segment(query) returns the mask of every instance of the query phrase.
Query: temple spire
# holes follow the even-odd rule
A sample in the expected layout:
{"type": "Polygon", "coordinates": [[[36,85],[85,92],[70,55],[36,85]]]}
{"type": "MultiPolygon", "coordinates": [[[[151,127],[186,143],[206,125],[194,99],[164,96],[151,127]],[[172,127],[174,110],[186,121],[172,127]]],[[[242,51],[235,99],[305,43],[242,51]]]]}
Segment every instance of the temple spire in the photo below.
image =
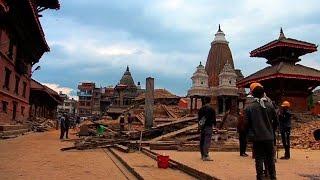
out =
{"type": "Polygon", "coordinates": [[[286,38],[283,32],[283,30],[281,26],[280,32],[279,39],[285,39],[286,38]]]}
{"type": "Polygon", "coordinates": [[[221,29],[221,27],[219,23],[217,34],[216,32],[214,40],[212,43],[216,43],[219,42],[224,43],[228,43],[225,38],[225,34],[224,33],[221,29]]]}
{"type": "Polygon", "coordinates": [[[129,66],[127,65],[126,71],[129,71],[129,66]]]}
{"type": "Polygon", "coordinates": [[[220,25],[219,23],[218,32],[222,32],[220,25]]]}

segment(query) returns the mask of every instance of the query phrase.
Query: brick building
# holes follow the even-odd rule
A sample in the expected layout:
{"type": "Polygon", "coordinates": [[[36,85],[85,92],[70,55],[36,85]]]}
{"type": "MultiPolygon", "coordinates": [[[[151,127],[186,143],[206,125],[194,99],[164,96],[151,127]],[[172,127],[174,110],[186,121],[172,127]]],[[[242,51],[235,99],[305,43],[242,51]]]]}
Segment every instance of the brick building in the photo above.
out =
{"type": "Polygon", "coordinates": [[[0,0],[0,75],[0,124],[13,124],[27,120],[29,116],[29,99],[30,93],[31,71],[33,65],[36,64],[44,53],[49,51],[39,19],[40,15],[39,13],[46,9],[58,9],[60,6],[58,0],[0,0]]]}
{"type": "Polygon", "coordinates": [[[77,112],[77,106],[78,102],[75,99],[71,98],[66,94],[63,94],[60,90],[59,94],[60,98],[62,101],[61,105],[58,105],[58,110],[57,110],[59,114],[67,113],[71,115],[75,115],[77,112]]]}
{"type": "Polygon", "coordinates": [[[93,100],[93,96],[95,87],[95,83],[91,82],[84,82],[78,85],[78,90],[77,94],[79,98],[78,108],[78,112],[79,116],[83,117],[87,116],[91,116],[92,114],[93,100]]]}

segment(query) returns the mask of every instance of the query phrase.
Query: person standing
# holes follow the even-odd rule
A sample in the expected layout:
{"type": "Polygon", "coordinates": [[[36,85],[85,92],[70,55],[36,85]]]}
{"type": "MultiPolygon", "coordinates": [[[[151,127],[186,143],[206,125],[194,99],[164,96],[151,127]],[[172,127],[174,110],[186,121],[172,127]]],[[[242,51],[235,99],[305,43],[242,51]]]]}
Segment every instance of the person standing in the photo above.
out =
{"type": "Polygon", "coordinates": [[[217,125],[216,124],[216,117],[215,110],[211,107],[210,103],[211,99],[210,97],[206,97],[205,99],[204,97],[204,104],[200,109],[198,113],[198,120],[203,122],[203,125],[200,126],[200,147],[201,157],[203,161],[211,161],[211,159],[209,156],[209,149],[211,144],[211,140],[213,132],[213,126],[217,125]]]}
{"type": "Polygon", "coordinates": [[[66,129],[65,122],[65,115],[61,115],[60,120],[60,139],[63,139],[66,129]]]}
{"type": "Polygon", "coordinates": [[[240,156],[245,157],[249,156],[248,155],[247,153],[246,155],[247,141],[247,123],[246,125],[244,118],[243,111],[242,109],[239,113],[237,128],[237,130],[239,134],[239,138],[240,152],[240,156]]]}
{"type": "Polygon", "coordinates": [[[279,159],[290,159],[290,141],[291,123],[291,113],[289,109],[290,108],[290,104],[288,101],[284,101],[281,105],[281,111],[279,117],[280,130],[283,146],[285,150],[285,152],[284,156],[279,159]]]}
{"type": "Polygon", "coordinates": [[[271,102],[269,102],[267,98],[264,97],[264,90],[263,86],[259,83],[251,83],[250,88],[251,93],[255,99],[245,108],[245,120],[248,124],[248,128],[252,131],[253,137],[253,149],[255,153],[256,180],[260,180],[263,179],[263,165],[265,161],[265,163],[271,180],[276,180],[276,173],[274,157],[274,143],[273,122],[277,121],[277,117],[276,112],[271,102]]]}
{"type": "Polygon", "coordinates": [[[68,134],[71,123],[70,117],[71,116],[67,115],[65,117],[65,129],[66,139],[68,139],[68,134]]]}
{"type": "Polygon", "coordinates": [[[125,119],[122,113],[120,116],[119,124],[120,126],[120,130],[121,132],[124,131],[125,123],[125,119]]]}
{"type": "Polygon", "coordinates": [[[59,114],[56,120],[56,130],[60,129],[59,128],[61,116],[59,114]]]}
{"type": "Polygon", "coordinates": [[[132,127],[133,117],[131,115],[131,113],[128,113],[128,129],[130,132],[132,127]]]}

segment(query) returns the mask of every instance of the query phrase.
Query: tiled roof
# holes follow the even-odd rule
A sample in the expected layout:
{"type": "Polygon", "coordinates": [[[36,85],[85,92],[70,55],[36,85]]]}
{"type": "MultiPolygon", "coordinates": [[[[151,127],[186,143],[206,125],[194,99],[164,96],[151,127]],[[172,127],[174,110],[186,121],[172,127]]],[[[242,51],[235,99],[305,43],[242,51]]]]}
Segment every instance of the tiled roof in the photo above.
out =
{"type": "Polygon", "coordinates": [[[291,78],[302,79],[319,81],[320,83],[320,71],[315,69],[298,64],[293,64],[282,62],[277,65],[267,67],[237,82],[237,86],[242,87],[248,86],[250,83],[264,80],[268,79],[281,78],[291,78]]]}
{"type": "Polygon", "coordinates": [[[280,39],[277,39],[266,44],[250,52],[250,56],[253,57],[262,57],[260,53],[264,52],[277,47],[289,47],[297,49],[301,49],[304,50],[304,54],[303,52],[301,55],[314,52],[317,51],[317,47],[315,44],[307,42],[294,39],[290,38],[284,38],[280,39]]]}
{"type": "MultiPolygon", "coordinates": [[[[178,96],[177,96],[169,92],[168,90],[164,89],[155,89],[154,92],[154,99],[175,99],[180,97],[178,96]]],[[[139,95],[139,96],[134,99],[136,100],[141,100],[145,99],[145,92],[139,95]]]]}
{"type": "Polygon", "coordinates": [[[46,93],[56,101],[56,102],[61,103],[62,101],[62,99],[61,99],[59,94],[55,91],[48,87],[33,79],[31,79],[30,88],[32,92],[32,90],[35,91],[42,91],[46,93]]]}

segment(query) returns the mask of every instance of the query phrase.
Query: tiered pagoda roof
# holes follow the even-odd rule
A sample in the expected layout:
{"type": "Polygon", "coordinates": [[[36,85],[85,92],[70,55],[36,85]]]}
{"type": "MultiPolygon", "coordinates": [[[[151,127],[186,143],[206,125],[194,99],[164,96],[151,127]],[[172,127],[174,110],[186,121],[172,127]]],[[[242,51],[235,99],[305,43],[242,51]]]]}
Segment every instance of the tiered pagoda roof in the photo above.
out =
{"type": "Polygon", "coordinates": [[[297,79],[302,80],[315,81],[320,83],[320,72],[319,70],[304,66],[296,63],[296,62],[300,61],[299,57],[303,55],[317,51],[317,46],[311,43],[285,37],[285,36],[281,27],[279,38],[264,45],[250,52],[250,57],[263,57],[267,59],[267,63],[271,65],[237,82],[237,87],[248,87],[250,83],[255,82],[259,82],[271,79],[281,78],[290,79],[297,79]]]}
{"type": "Polygon", "coordinates": [[[315,44],[290,38],[286,38],[283,32],[282,28],[281,27],[279,38],[268,43],[250,52],[250,57],[262,57],[268,59],[267,63],[270,64],[278,63],[280,61],[287,61],[295,63],[296,62],[300,61],[299,57],[303,55],[317,51],[317,47],[315,44]]]}
{"type": "Polygon", "coordinates": [[[302,79],[307,80],[312,80],[319,81],[320,83],[320,71],[315,69],[298,64],[293,65],[293,64],[288,63],[284,62],[281,62],[276,65],[267,67],[239,81],[237,84],[240,87],[248,87],[250,83],[257,82],[277,78],[302,79]]]}

